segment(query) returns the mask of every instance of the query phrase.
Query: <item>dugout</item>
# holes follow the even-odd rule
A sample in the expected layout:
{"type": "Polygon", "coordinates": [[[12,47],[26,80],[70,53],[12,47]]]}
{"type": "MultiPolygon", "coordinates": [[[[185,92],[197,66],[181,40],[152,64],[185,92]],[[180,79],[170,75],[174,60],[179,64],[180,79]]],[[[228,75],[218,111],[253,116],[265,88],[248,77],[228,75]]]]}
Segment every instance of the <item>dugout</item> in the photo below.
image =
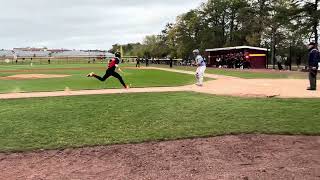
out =
{"type": "Polygon", "coordinates": [[[235,47],[218,48],[214,49],[206,49],[206,54],[208,58],[208,66],[215,66],[217,62],[216,61],[217,57],[226,56],[232,54],[241,54],[243,55],[245,60],[250,63],[251,68],[256,69],[262,69],[267,68],[268,63],[268,50],[265,48],[256,47],[248,46],[239,46],[235,47]]]}

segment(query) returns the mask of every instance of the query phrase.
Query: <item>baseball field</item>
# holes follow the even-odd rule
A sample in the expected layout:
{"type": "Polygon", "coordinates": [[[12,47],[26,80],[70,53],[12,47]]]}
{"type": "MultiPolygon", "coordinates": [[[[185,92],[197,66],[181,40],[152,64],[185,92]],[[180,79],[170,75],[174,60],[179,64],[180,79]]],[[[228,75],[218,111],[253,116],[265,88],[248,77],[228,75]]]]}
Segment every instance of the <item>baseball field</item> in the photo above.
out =
{"type": "MultiPolygon", "coordinates": [[[[0,67],[0,78],[1,84],[0,89],[0,93],[21,92],[53,91],[61,91],[67,89],[77,90],[92,89],[121,88],[121,84],[115,79],[111,78],[106,82],[101,83],[101,82],[86,77],[87,73],[94,72],[102,76],[105,74],[105,65],[101,64],[92,64],[88,65],[78,64],[68,64],[66,65],[35,65],[31,67],[27,65],[5,66],[0,67]],[[57,75],[63,77],[54,77],[57,75]]],[[[176,86],[188,84],[192,84],[193,80],[192,75],[179,74],[157,70],[142,70],[134,69],[125,64],[123,74],[127,83],[132,85],[132,87],[151,87],[172,86],[176,86]]]]}
{"type": "Polygon", "coordinates": [[[122,75],[126,83],[131,85],[131,89],[124,90],[118,81],[113,78],[103,82],[85,76],[91,72],[103,75],[106,67],[102,64],[75,64],[61,65],[5,65],[0,67],[0,168],[2,172],[0,179],[77,179],[81,178],[90,179],[261,179],[318,179],[320,175],[320,129],[319,92],[305,92],[306,74],[298,74],[251,71],[230,71],[209,69],[204,87],[193,86],[194,80],[193,68],[177,68],[170,70],[159,66],[151,68],[136,68],[131,65],[122,65],[122,75]]]}

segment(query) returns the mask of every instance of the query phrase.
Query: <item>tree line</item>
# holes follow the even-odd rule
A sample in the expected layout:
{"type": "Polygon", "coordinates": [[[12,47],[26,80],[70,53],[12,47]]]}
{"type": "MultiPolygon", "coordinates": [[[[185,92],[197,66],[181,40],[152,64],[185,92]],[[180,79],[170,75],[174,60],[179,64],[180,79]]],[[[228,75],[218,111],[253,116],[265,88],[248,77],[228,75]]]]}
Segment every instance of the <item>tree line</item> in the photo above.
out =
{"type": "MultiPolygon", "coordinates": [[[[126,56],[135,56],[153,58],[159,58],[170,57],[187,59],[191,58],[191,54],[192,50],[197,48],[203,51],[208,48],[215,48],[245,45],[263,47],[270,49],[270,58],[274,60],[277,53],[290,58],[297,57],[302,57],[306,55],[306,44],[310,41],[318,42],[319,18],[320,20],[319,0],[209,0],[198,7],[178,16],[174,23],[168,23],[158,35],[154,35],[146,36],[142,43],[135,43],[127,44],[122,46],[126,56]]],[[[120,45],[116,43],[109,52],[114,52],[119,49],[120,45]]]]}

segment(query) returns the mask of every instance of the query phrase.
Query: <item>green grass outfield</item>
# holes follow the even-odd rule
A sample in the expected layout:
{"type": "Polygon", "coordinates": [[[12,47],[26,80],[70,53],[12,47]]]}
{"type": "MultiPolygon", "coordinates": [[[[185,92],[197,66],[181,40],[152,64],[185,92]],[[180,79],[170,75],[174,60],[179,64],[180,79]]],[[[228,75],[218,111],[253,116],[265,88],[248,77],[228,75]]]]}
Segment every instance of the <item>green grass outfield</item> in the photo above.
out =
{"type": "MultiPolygon", "coordinates": [[[[223,69],[211,68],[207,68],[205,73],[212,74],[223,75],[237,77],[247,79],[307,79],[308,77],[308,73],[302,72],[297,72],[291,71],[292,72],[285,71],[278,72],[277,70],[273,72],[272,71],[268,72],[251,72],[247,70],[242,70],[244,71],[232,69],[223,69]]],[[[184,66],[174,66],[174,70],[175,69],[190,71],[196,71],[196,67],[184,66]]],[[[168,68],[170,67],[167,65],[153,65],[151,66],[168,68]]]]}
{"type": "Polygon", "coordinates": [[[30,99],[0,100],[0,152],[26,151],[44,149],[54,149],[124,143],[134,143],[159,140],[165,140],[233,134],[247,133],[311,135],[320,135],[320,122],[319,99],[262,99],[215,96],[195,93],[183,92],[179,93],[149,93],[102,95],[67,97],[35,98],[30,99]]]}
{"type": "MultiPolygon", "coordinates": [[[[72,90],[93,89],[123,88],[116,78],[110,78],[105,82],[101,82],[93,78],[87,78],[86,76],[88,73],[93,71],[100,76],[104,75],[105,71],[105,64],[67,64],[65,65],[39,65],[30,67],[25,65],[0,66],[0,77],[2,77],[19,74],[62,74],[71,75],[71,76],[64,78],[43,79],[23,80],[0,80],[0,93],[21,92],[55,91],[65,90],[67,88],[72,90]],[[71,69],[69,68],[86,68],[84,69],[71,69]],[[28,70],[27,72],[23,72],[22,70],[28,70]],[[11,72],[17,70],[20,72],[11,72]]],[[[123,69],[124,73],[121,73],[126,83],[131,85],[131,87],[158,87],[165,86],[167,87],[191,84],[195,82],[194,76],[185,74],[156,70],[128,69],[123,69]]],[[[127,67],[129,65],[125,65],[123,68],[127,67]]]]}

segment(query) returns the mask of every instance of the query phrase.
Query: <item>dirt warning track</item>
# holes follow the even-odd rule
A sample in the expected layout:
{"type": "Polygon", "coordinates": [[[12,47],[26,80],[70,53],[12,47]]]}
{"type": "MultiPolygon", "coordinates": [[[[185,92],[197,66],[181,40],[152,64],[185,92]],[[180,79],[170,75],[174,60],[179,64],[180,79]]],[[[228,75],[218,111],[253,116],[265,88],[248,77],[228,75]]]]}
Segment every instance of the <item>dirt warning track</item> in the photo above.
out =
{"type": "Polygon", "coordinates": [[[99,147],[46,151],[39,152],[4,154],[0,154],[0,166],[1,174],[0,179],[6,180],[11,179],[107,179],[149,179],[196,180],[200,179],[227,180],[249,180],[253,179],[266,180],[281,180],[294,179],[317,180],[320,178],[320,137],[304,136],[284,136],[262,135],[241,135],[237,136],[227,136],[163,142],[158,142],[127,145],[119,145],[99,147]]]}

